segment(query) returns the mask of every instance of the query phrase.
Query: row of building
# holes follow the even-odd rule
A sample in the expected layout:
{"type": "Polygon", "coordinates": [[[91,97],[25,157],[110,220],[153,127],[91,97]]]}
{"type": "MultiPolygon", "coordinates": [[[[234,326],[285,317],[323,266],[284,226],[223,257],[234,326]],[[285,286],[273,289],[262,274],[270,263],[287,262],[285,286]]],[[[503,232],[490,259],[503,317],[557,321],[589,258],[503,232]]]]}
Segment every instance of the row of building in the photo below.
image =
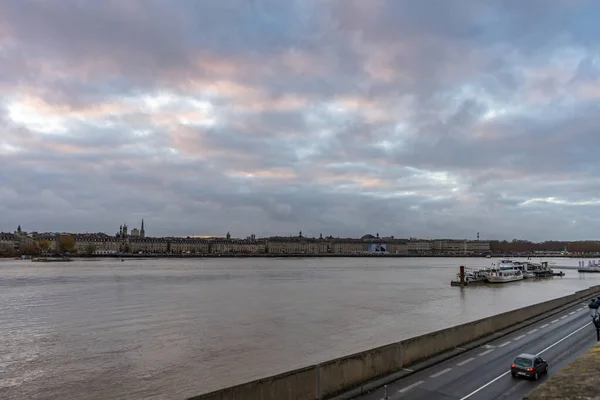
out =
{"type": "MultiPolygon", "coordinates": [[[[300,255],[337,254],[391,254],[420,255],[439,254],[458,255],[485,254],[490,252],[490,245],[488,241],[399,239],[392,237],[383,237],[366,235],[361,238],[335,238],[331,237],[307,238],[301,234],[293,237],[279,237],[257,238],[254,235],[245,239],[234,239],[228,234],[223,238],[144,237],[145,235],[127,235],[127,228],[121,230],[114,237],[102,233],[92,234],[70,234],[74,239],[73,253],[104,255],[115,254],[266,254],[296,254],[300,255]]],[[[7,246],[17,250],[24,244],[44,239],[50,242],[49,251],[57,251],[61,234],[26,234],[19,229],[13,233],[0,233],[0,249],[7,246]]]]}

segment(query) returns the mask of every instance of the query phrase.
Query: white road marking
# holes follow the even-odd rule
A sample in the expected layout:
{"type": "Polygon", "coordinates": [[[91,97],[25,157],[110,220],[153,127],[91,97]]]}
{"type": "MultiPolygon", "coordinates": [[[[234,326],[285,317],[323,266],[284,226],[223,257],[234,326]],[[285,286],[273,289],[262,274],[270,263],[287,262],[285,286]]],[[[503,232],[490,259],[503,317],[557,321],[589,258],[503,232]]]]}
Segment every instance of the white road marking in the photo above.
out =
{"type": "Polygon", "coordinates": [[[519,340],[525,337],[527,335],[523,335],[519,336],[513,339],[515,340],[519,340]]]}
{"type": "Polygon", "coordinates": [[[544,328],[550,325],[548,324],[546,324],[542,326],[541,325],[540,329],[544,328]]]}
{"type": "Polygon", "coordinates": [[[559,321],[558,319],[551,321],[551,324],[555,323],[559,321]]]}
{"type": "Polygon", "coordinates": [[[580,308],[575,311],[580,311],[584,309],[582,308],[580,308]]]}
{"type": "Polygon", "coordinates": [[[409,372],[415,372],[413,370],[405,368],[402,369],[409,372]]]}
{"type": "Polygon", "coordinates": [[[436,378],[452,370],[452,368],[448,368],[430,376],[432,378],[436,378]]]}
{"type": "Polygon", "coordinates": [[[488,354],[494,351],[494,349],[490,349],[490,350],[485,351],[479,354],[479,356],[483,356],[488,354]]]}
{"type": "Polygon", "coordinates": [[[404,393],[424,383],[424,381],[419,381],[402,389],[397,392],[401,393],[404,393]]]}
{"type": "Polygon", "coordinates": [[[572,311],[574,312],[570,312],[569,315],[572,315],[576,313],[576,311],[572,311]]]}
{"type": "MultiPolygon", "coordinates": [[[[482,386],[465,396],[459,399],[461,400],[465,400],[484,389],[498,380],[507,375],[512,371],[509,370],[504,373],[482,386]]],[[[591,321],[583,326],[566,336],[536,354],[538,356],[553,347],[587,327],[593,323],[591,321]]]]}
{"type": "Polygon", "coordinates": [[[531,334],[539,330],[537,328],[532,330],[528,332],[527,333],[527,334],[531,334]]]}
{"type": "Polygon", "coordinates": [[[511,343],[511,341],[509,341],[504,343],[503,343],[497,346],[498,348],[503,347],[511,343]]]}
{"type": "Polygon", "coordinates": [[[592,322],[589,322],[580,328],[566,336],[559,340],[553,344],[544,349],[535,355],[537,356],[541,355],[541,354],[558,344],[577,333],[582,330],[588,326],[592,324],[592,322]]]}
{"type": "Polygon", "coordinates": [[[474,358],[470,358],[468,359],[456,364],[457,366],[461,366],[466,364],[476,359],[474,358]]]}
{"type": "Polygon", "coordinates": [[[463,351],[467,349],[460,347],[455,347],[456,349],[463,350],[463,351]]]}
{"type": "Polygon", "coordinates": [[[569,315],[565,315],[560,318],[561,319],[567,318],[567,316],[569,315]]]}

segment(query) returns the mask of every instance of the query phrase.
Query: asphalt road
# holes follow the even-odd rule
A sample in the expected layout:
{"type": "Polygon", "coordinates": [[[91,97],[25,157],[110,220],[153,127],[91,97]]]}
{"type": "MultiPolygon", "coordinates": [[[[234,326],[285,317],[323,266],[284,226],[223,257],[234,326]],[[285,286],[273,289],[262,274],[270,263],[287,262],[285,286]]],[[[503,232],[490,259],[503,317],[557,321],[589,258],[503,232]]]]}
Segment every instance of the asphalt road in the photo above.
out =
{"type": "MultiPolygon", "coordinates": [[[[448,400],[465,400],[520,399],[535,387],[556,373],[591,347],[596,341],[596,332],[591,320],[586,301],[581,304],[494,341],[418,372],[414,373],[387,386],[388,399],[393,400],[399,399],[448,400]],[[537,354],[549,362],[548,375],[540,377],[538,381],[533,381],[511,377],[510,366],[514,357],[521,353],[537,354]]],[[[380,388],[370,393],[356,397],[362,400],[384,400],[384,389],[380,388]]]]}

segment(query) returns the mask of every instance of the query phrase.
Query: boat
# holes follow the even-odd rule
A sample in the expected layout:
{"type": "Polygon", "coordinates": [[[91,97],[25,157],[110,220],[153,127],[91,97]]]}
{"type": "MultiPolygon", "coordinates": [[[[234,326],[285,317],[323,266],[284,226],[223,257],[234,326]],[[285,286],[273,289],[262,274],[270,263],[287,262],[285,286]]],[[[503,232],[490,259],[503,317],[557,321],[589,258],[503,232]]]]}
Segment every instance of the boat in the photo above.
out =
{"type": "Polygon", "coordinates": [[[37,257],[39,258],[34,258],[30,261],[35,262],[69,262],[74,261],[73,259],[66,257],[37,257]]]}
{"type": "Polygon", "coordinates": [[[487,273],[487,281],[490,283],[504,283],[523,280],[524,279],[523,270],[525,267],[523,263],[516,262],[509,260],[500,260],[496,266],[487,273]]]}
{"type": "Polygon", "coordinates": [[[486,281],[489,268],[475,269],[465,268],[464,275],[464,281],[461,283],[460,273],[457,274],[455,280],[451,281],[451,286],[460,286],[474,284],[479,283],[483,283],[486,281]]]}
{"type": "Polygon", "coordinates": [[[515,265],[521,270],[523,274],[523,278],[526,279],[536,278],[538,275],[535,273],[544,269],[543,265],[539,263],[529,262],[531,261],[526,261],[524,262],[515,262],[515,265]]]}
{"type": "Polygon", "coordinates": [[[486,280],[490,283],[504,283],[523,280],[524,278],[522,271],[518,269],[499,269],[489,273],[486,280]]]}
{"type": "Polygon", "coordinates": [[[526,261],[522,262],[518,261],[503,260],[500,262],[502,268],[510,269],[511,267],[517,269],[521,270],[524,279],[540,278],[544,277],[555,276],[563,276],[565,273],[554,273],[548,266],[548,262],[538,262],[526,261]]]}
{"type": "Polygon", "coordinates": [[[579,268],[577,271],[581,273],[600,273],[600,266],[590,266],[592,267],[587,267],[579,268]]]}
{"type": "Polygon", "coordinates": [[[532,271],[524,271],[526,272],[522,272],[523,276],[523,279],[531,279],[536,277],[537,275],[532,271]]]}

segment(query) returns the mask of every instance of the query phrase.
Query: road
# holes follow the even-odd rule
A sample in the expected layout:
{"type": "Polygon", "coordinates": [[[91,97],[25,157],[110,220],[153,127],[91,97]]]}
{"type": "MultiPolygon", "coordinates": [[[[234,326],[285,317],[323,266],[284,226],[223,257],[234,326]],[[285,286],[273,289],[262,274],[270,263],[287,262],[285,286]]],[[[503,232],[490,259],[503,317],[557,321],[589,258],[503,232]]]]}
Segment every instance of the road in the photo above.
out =
{"type": "MultiPolygon", "coordinates": [[[[556,373],[591,347],[596,341],[596,334],[586,302],[582,302],[576,306],[480,347],[461,354],[455,357],[405,377],[387,386],[388,399],[393,400],[399,399],[416,400],[465,400],[520,399],[535,387],[556,373]],[[547,376],[542,376],[537,382],[512,377],[509,371],[513,358],[521,353],[537,354],[549,362],[550,368],[547,376]]],[[[356,397],[362,400],[382,400],[384,396],[384,388],[356,397]]]]}

